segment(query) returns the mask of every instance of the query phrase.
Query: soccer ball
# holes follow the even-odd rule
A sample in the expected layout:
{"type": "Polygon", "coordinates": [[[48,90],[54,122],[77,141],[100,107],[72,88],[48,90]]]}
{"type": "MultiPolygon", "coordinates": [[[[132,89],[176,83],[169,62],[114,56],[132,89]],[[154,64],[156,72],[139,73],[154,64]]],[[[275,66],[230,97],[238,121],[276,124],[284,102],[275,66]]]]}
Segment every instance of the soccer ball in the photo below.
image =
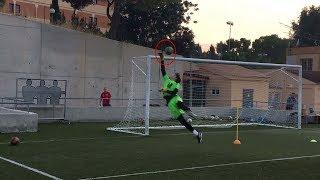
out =
{"type": "Polygon", "coordinates": [[[14,146],[20,144],[20,139],[17,137],[12,137],[11,141],[10,142],[11,145],[14,146]]]}
{"type": "Polygon", "coordinates": [[[191,123],[192,121],[191,117],[190,119],[189,117],[187,120],[188,123],[191,123]]]}
{"type": "Polygon", "coordinates": [[[170,46],[169,46],[165,48],[164,51],[166,55],[171,55],[173,53],[174,49],[170,46]]]}

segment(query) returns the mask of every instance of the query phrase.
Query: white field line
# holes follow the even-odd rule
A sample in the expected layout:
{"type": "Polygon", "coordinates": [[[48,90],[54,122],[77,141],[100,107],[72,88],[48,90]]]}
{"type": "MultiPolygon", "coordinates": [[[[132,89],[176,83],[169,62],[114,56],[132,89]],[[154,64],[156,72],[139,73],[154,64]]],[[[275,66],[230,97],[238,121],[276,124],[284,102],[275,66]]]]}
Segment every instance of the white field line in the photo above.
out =
{"type": "Polygon", "coordinates": [[[313,158],[320,157],[320,154],[318,155],[301,156],[291,157],[280,158],[270,159],[261,160],[251,161],[246,161],[234,163],[228,163],[218,164],[203,166],[190,167],[173,169],[161,170],[155,171],[151,171],[141,172],[135,173],[123,174],[108,176],[97,177],[89,178],[84,178],[78,180],[90,180],[107,179],[123,177],[137,176],[144,175],[156,174],[167,173],[183,171],[188,170],[194,170],[210,168],[222,167],[238,165],[250,164],[254,164],[268,162],[284,161],[291,160],[304,159],[309,158],[313,158]]]}
{"type": "MultiPolygon", "coordinates": [[[[128,136],[123,136],[109,137],[105,136],[101,137],[93,137],[75,138],[55,139],[38,140],[32,141],[22,141],[21,144],[38,143],[45,143],[56,142],[75,141],[82,141],[91,140],[106,139],[110,139],[129,138],[133,138],[144,137],[140,135],[126,135],[128,136]]],[[[179,133],[163,134],[149,135],[152,137],[173,136],[186,135],[191,135],[191,134],[187,132],[185,133],[179,133]]],[[[205,136],[205,134],[216,134],[227,133],[229,132],[234,133],[234,131],[227,130],[229,131],[213,131],[203,132],[205,136]]],[[[272,130],[276,130],[274,129],[257,129],[255,130],[245,130],[239,131],[240,133],[243,132],[260,132],[272,130]]],[[[305,132],[320,133],[320,131],[316,130],[295,130],[298,132],[303,131],[305,132]]],[[[6,142],[1,142],[0,145],[7,145],[10,143],[6,142]]],[[[289,130],[287,129],[275,129],[278,130],[289,130]]]]}
{"type": "Polygon", "coordinates": [[[39,174],[47,177],[51,179],[57,180],[61,180],[63,179],[54,176],[47,173],[31,167],[27,166],[12,160],[5,158],[0,156],[1,161],[2,160],[13,164],[26,169],[30,171],[32,171],[39,174]]]}

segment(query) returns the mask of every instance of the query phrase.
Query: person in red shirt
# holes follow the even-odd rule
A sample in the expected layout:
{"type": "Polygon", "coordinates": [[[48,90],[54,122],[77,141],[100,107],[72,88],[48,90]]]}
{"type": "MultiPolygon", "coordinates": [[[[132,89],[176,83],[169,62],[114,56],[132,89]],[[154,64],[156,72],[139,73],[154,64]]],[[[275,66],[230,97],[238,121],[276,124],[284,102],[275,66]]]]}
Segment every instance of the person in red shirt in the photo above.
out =
{"type": "Polygon", "coordinates": [[[105,88],[104,87],[103,91],[100,96],[100,105],[104,106],[102,107],[108,106],[112,106],[110,105],[111,93],[105,88]]]}

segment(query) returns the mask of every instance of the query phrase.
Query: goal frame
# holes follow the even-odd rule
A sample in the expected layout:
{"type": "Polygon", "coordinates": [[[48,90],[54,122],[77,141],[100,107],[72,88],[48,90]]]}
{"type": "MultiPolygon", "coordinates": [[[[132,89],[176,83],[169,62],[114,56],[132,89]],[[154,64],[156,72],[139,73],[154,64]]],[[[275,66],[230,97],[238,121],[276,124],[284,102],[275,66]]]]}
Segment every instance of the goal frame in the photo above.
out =
{"type": "MultiPolygon", "coordinates": [[[[145,84],[146,82],[145,89],[145,108],[144,127],[135,127],[117,128],[113,127],[107,128],[107,130],[125,133],[129,133],[133,134],[146,136],[150,135],[150,129],[177,129],[184,128],[181,126],[174,126],[150,127],[150,101],[151,79],[151,65],[154,59],[160,56],[149,55],[145,56],[134,57],[131,59],[131,63],[139,68],[145,76],[145,84]],[[135,59],[146,59],[146,72],[142,71],[134,62],[135,59]],[[129,131],[129,129],[138,129],[136,128],[145,129],[145,133],[140,133],[129,131]]],[[[187,62],[202,63],[209,63],[229,65],[253,66],[258,66],[278,68],[295,68],[298,72],[298,78],[297,82],[298,86],[298,96],[297,117],[298,115],[297,122],[297,128],[293,127],[286,127],[284,128],[301,129],[302,103],[302,91],[303,87],[302,78],[302,65],[283,64],[263,63],[254,62],[234,61],[221,60],[207,59],[193,58],[175,57],[175,61],[187,62]]],[[[280,125],[253,123],[239,123],[238,125],[248,126],[253,125],[260,125],[274,127],[285,127],[280,125]]],[[[226,127],[226,124],[219,124],[217,125],[196,125],[193,127],[226,127]]],[[[172,59],[169,57],[164,57],[164,59],[172,59]]],[[[232,126],[234,125],[229,125],[232,126]]]]}

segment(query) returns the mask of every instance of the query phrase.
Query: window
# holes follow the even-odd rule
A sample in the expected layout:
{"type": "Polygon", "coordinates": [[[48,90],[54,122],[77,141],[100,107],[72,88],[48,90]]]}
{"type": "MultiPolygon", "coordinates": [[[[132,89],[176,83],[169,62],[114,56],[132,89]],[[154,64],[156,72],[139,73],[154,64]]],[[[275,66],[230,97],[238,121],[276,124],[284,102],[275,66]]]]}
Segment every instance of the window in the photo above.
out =
{"type": "Polygon", "coordinates": [[[97,24],[97,18],[95,17],[89,17],[89,23],[96,24],[97,24]]]}
{"type": "Polygon", "coordinates": [[[243,89],[243,100],[242,104],[243,102],[242,106],[245,108],[252,108],[253,106],[253,101],[254,89],[243,89]]]}
{"type": "Polygon", "coordinates": [[[16,4],[16,8],[14,13],[14,4],[13,3],[9,3],[9,12],[12,13],[20,14],[21,12],[20,5],[16,4]]]}
{"type": "Polygon", "coordinates": [[[20,14],[21,13],[20,9],[20,5],[16,4],[16,14],[20,14]]]}
{"type": "Polygon", "coordinates": [[[217,96],[221,95],[220,94],[220,90],[217,88],[216,88],[212,90],[212,95],[217,96]]]}
{"type": "Polygon", "coordinates": [[[9,4],[9,11],[10,13],[14,13],[14,4],[10,3],[9,4]]]}
{"type": "Polygon", "coordinates": [[[185,100],[184,103],[188,106],[201,107],[206,105],[207,83],[208,77],[200,75],[201,74],[195,74],[188,72],[186,72],[182,75],[184,76],[183,85],[183,99],[185,100]]]}
{"type": "Polygon", "coordinates": [[[268,105],[270,109],[280,109],[281,107],[281,94],[278,92],[269,92],[268,105]]]}
{"type": "Polygon", "coordinates": [[[312,71],[313,61],[313,59],[311,58],[303,58],[305,59],[301,59],[302,70],[305,71],[312,71]]]}

